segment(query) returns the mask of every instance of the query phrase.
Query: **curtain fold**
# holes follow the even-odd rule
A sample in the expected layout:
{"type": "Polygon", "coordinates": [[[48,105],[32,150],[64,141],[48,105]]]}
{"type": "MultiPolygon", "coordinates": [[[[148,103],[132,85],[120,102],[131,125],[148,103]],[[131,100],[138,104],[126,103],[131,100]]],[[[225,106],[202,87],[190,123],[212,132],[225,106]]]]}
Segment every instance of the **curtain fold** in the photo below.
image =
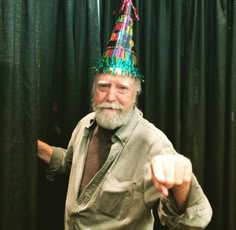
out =
{"type": "MultiPolygon", "coordinates": [[[[41,25],[40,42],[41,40],[40,54],[41,62],[39,92],[39,104],[38,137],[52,145],[66,147],[72,132],[78,121],[86,114],[90,111],[90,93],[93,74],[92,67],[95,63],[96,58],[100,55],[100,33],[98,23],[98,18],[97,1],[91,0],[60,0],[46,1],[41,2],[41,25]]],[[[39,174],[38,178],[39,188],[38,202],[39,218],[39,229],[46,230],[52,229],[63,230],[64,205],[67,188],[68,176],[58,177],[54,183],[46,180],[44,172],[46,167],[42,162],[39,162],[39,174]]]]}
{"type": "Polygon", "coordinates": [[[206,69],[205,60],[206,52],[205,47],[206,45],[205,10],[203,1],[177,1],[161,1],[149,3],[140,1],[141,20],[138,23],[139,29],[137,33],[139,59],[144,71],[145,79],[144,88],[144,98],[141,102],[145,115],[159,127],[166,132],[174,144],[177,150],[192,158],[197,169],[198,177],[203,180],[205,138],[205,101],[206,69]]]}
{"type": "Polygon", "coordinates": [[[235,229],[235,221],[234,216],[236,204],[235,199],[235,163],[236,142],[235,135],[235,78],[236,74],[235,69],[235,20],[236,4],[234,0],[216,1],[166,1],[136,1],[141,20],[137,24],[136,36],[137,40],[137,51],[142,69],[145,77],[144,90],[144,95],[141,99],[140,104],[145,116],[165,132],[179,152],[189,157],[193,163],[193,169],[211,202],[214,214],[212,221],[207,229],[235,229]],[[226,189],[230,184],[230,190],[226,189]],[[222,215],[222,210],[226,210],[222,215]]]}
{"type": "Polygon", "coordinates": [[[86,1],[82,0],[78,1],[71,0],[67,1],[54,1],[44,1],[42,3],[41,32],[41,67],[40,90],[40,116],[39,121],[40,125],[39,132],[41,138],[46,138],[51,127],[52,123],[50,113],[56,114],[60,126],[57,130],[62,130],[58,134],[62,135],[61,139],[63,146],[65,146],[78,119],[90,110],[90,93],[92,72],[92,68],[96,59],[100,54],[100,46],[97,7],[96,1],[86,1]],[[48,129],[42,127],[50,126],[48,129]]]}
{"type": "Polygon", "coordinates": [[[235,88],[236,90],[235,78],[236,74],[235,69],[235,48],[235,26],[236,22],[235,18],[236,6],[235,1],[217,1],[214,5],[208,4],[208,10],[209,14],[208,19],[209,41],[207,45],[209,49],[208,56],[208,62],[210,67],[207,68],[207,110],[206,117],[207,121],[206,128],[206,162],[214,162],[205,174],[206,182],[206,188],[211,200],[214,212],[214,217],[212,224],[215,228],[224,229],[236,229],[236,224],[234,216],[236,207],[235,196],[235,177],[235,154],[236,150],[235,133],[235,121],[234,117],[236,105],[235,100],[235,88]]]}
{"type": "Polygon", "coordinates": [[[1,146],[0,153],[0,179],[1,183],[0,196],[0,229],[34,229],[37,220],[36,216],[37,184],[36,180],[37,174],[37,167],[35,142],[37,134],[37,124],[36,126],[37,109],[39,73],[40,60],[39,55],[39,24],[39,4],[33,0],[29,2],[21,1],[0,1],[0,90],[1,94],[0,99],[1,108],[0,119],[0,142],[1,146]]]}
{"type": "Polygon", "coordinates": [[[2,0],[0,4],[0,84],[1,94],[0,98],[2,109],[0,115],[0,127],[1,159],[0,163],[1,191],[0,201],[1,205],[0,212],[0,229],[31,229],[63,229],[63,212],[67,178],[60,179],[54,185],[46,180],[44,175],[45,165],[36,158],[36,139],[40,138],[52,144],[66,146],[72,130],[79,119],[90,110],[90,93],[92,72],[91,67],[100,53],[100,46],[98,25],[97,4],[94,0],[87,1],[83,0],[77,1],[35,1],[20,0],[10,1],[2,0]]]}

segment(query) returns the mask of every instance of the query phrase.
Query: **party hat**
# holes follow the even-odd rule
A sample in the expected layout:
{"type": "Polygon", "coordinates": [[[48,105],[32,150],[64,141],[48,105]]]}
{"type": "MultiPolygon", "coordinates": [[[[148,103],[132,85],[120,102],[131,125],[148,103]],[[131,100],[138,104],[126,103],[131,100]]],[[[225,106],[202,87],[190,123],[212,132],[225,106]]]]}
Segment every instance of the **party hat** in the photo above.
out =
{"type": "Polygon", "coordinates": [[[109,41],[105,50],[101,57],[98,59],[95,68],[95,73],[108,73],[116,75],[116,74],[124,76],[128,76],[137,78],[143,81],[143,77],[138,68],[138,64],[137,57],[135,52],[133,34],[133,29],[134,21],[132,17],[132,9],[137,20],[139,20],[139,18],[135,8],[131,0],[124,0],[120,10],[120,14],[117,20],[109,41]]]}

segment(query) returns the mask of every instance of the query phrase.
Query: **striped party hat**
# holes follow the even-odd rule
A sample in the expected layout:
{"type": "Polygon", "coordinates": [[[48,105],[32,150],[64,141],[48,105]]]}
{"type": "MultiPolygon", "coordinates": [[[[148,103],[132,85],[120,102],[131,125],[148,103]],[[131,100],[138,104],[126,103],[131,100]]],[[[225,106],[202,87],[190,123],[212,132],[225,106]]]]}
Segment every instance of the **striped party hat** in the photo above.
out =
{"type": "Polygon", "coordinates": [[[95,73],[108,73],[116,75],[135,77],[143,81],[143,77],[138,68],[138,62],[136,54],[134,45],[133,32],[134,21],[132,17],[132,10],[137,20],[139,20],[139,17],[133,4],[131,0],[124,0],[120,10],[120,14],[117,20],[109,41],[103,54],[97,61],[95,68],[95,73]]]}

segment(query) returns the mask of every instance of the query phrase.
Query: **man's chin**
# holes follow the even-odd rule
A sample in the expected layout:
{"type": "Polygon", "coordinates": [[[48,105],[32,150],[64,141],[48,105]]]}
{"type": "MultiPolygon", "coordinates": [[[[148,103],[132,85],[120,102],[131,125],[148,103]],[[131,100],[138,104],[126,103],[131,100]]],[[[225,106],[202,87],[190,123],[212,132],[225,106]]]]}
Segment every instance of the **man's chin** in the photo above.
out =
{"type": "Polygon", "coordinates": [[[117,118],[121,113],[121,111],[112,109],[104,109],[106,110],[102,110],[100,113],[100,116],[104,118],[103,119],[107,120],[107,121],[111,122],[117,119],[117,118]]]}

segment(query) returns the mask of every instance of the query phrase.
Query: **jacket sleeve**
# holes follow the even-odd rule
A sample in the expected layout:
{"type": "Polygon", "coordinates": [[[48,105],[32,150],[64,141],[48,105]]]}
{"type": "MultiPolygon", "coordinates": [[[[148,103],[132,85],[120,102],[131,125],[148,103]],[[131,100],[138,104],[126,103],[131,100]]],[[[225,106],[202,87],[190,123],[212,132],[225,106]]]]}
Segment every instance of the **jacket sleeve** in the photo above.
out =
{"type": "Polygon", "coordinates": [[[212,217],[212,209],[209,202],[197,180],[193,174],[191,187],[187,203],[186,208],[184,213],[180,213],[177,208],[173,195],[171,194],[167,197],[161,196],[159,205],[158,209],[158,213],[160,220],[162,224],[168,226],[172,230],[194,230],[205,229],[209,223],[212,217]]]}
{"type": "Polygon", "coordinates": [[[53,147],[53,152],[46,174],[47,179],[52,181],[54,180],[56,175],[63,174],[69,174],[73,157],[73,147],[69,145],[68,149],[66,149],[58,147],[53,147]]]}
{"type": "Polygon", "coordinates": [[[69,174],[71,169],[74,153],[75,150],[76,152],[76,146],[80,146],[80,142],[84,133],[85,127],[86,127],[91,124],[90,123],[94,116],[94,113],[91,113],[79,121],[77,125],[73,131],[67,149],[58,147],[53,147],[53,152],[49,166],[46,172],[46,175],[49,180],[54,180],[55,176],[59,174],[69,174]]]}

